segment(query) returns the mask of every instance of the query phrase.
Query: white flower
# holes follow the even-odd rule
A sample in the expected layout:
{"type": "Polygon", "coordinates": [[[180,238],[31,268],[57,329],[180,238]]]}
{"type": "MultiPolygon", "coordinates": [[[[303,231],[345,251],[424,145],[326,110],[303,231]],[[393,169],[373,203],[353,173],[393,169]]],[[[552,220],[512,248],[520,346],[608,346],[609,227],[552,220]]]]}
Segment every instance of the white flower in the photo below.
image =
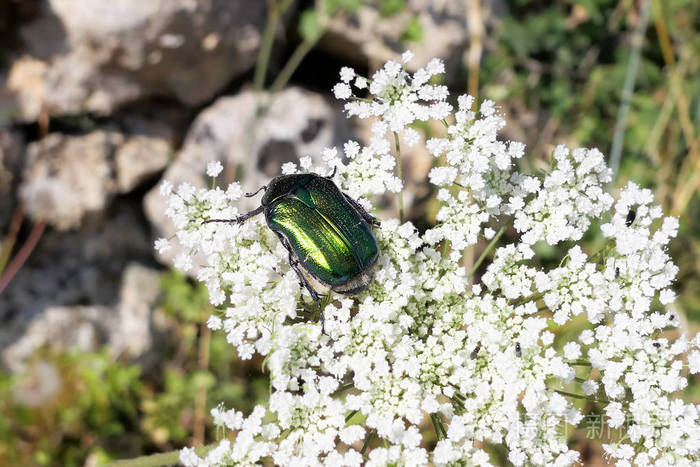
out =
{"type": "Polygon", "coordinates": [[[688,354],[688,364],[689,372],[692,374],[700,373],[700,351],[694,350],[688,354]]]}
{"type": "Polygon", "coordinates": [[[343,82],[336,84],[333,88],[333,92],[336,98],[341,99],[347,99],[353,94],[349,85],[343,82]]]}
{"type": "Polygon", "coordinates": [[[403,133],[403,138],[406,143],[409,147],[413,146],[418,143],[420,137],[417,131],[411,128],[407,128],[403,133]]]}
{"type": "Polygon", "coordinates": [[[341,82],[348,83],[355,77],[355,72],[352,68],[348,67],[342,67],[340,71],[341,82]]]}
{"type": "Polygon", "coordinates": [[[581,355],[580,345],[573,341],[568,343],[564,347],[564,353],[565,357],[569,360],[577,360],[581,355]]]}
{"type": "Polygon", "coordinates": [[[223,167],[220,161],[216,160],[217,161],[212,161],[207,164],[206,171],[207,175],[211,177],[216,177],[220,174],[223,169],[223,167]]]}
{"type": "MultiPolygon", "coordinates": [[[[700,456],[700,409],[677,396],[687,385],[684,365],[691,374],[700,372],[700,336],[672,338],[663,331],[680,323],[675,312],[654,309],[655,298],[667,305],[675,298],[672,288],[677,269],[668,255],[668,243],[678,232],[678,219],[664,218],[650,191],[628,183],[615,202],[606,190],[611,176],[599,151],[556,147],[552,169],[541,177],[518,173],[515,162],[525,154],[525,147],[498,134],[506,123],[497,105],[485,100],[476,111],[471,96],[459,96],[454,120],[442,135],[425,142],[437,165],[429,173],[438,205],[434,225],[422,233],[411,223],[388,217],[371,228],[380,250],[369,287],[355,295],[332,294],[324,303],[325,336],[316,317],[317,307],[291,267],[288,253],[260,215],[241,223],[202,223],[209,219],[240,216],[241,185],[234,183],[225,190],[162,185],[181,252],[174,259],[175,267],[192,272],[205,284],[217,312],[206,321],[210,329],[223,333],[242,359],[263,355],[272,386],[268,404],[247,414],[218,407],[211,411],[214,424],[232,433],[201,459],[189,448],[179,456],[184,465],[256,465],[266,461],[281,465],[489,465],[489,455],[477,447],[487,443],[502,446],[513,465],[573,465],[581,458],[561,433],[560,426],[579,424],[583,417],[569,392],[600,406],[611,429],[625,425],[627,443],[604,444],[606,455],[620,465],[692,465],[700,456]],[[587,251],[578,241],[586,234],[595,235],[593,219],[606,219],[600,227],[604,244],[600,251],[587,251]],[[439,439],[431,453],[421,431],[427,416],[438,426],[439,439]],[[540,257],[542,241],[553,245],[572,242],[556,259],[540,257]],[[357,450],[372,432],[380,445],[362,455],[357,450]],[[569,325],[578,315],[587,328],[572,337],[569,325]],[[465,264],[465,250],[473,247],[480,264],[465,264]]],[[[400,62],[389,62],[368,81],[344,67],[333,93],[344,100],[352,97],[352,87],[369,89],[371,95],[346,102],[347,113],[362,118],[375,117],[368,146],[350,140],[342,147],[323,150],[323,167],[314,167],[309,156],[282,166],[282,174],[335,172],[333,180],[350,198],[376,217],[404,182],[397,176],[392,131],[408,145],[420,142],[411,122],[445,118],[450,111],[445,87],[428,85],[430,78],[445,69],[441,61],[433,60],[411,76],[403,66],[412,56],[407,52],[400,62]]],[[[165,251],[170,243],[160,238],[155,248],[165,251]]]]}
{"type": "Polygon", "coordinates": [[[299,159],[299,164],[301,168],[307,171],[312,168],[312,158],[308,156],[304,156],[299,159]]]}
{"type": "Polygon", "coordinates": [[[660,291],[660,294],[659,299],[662,304],[665,305],[672,303],[675,299],[675,293],[671,290],[667,289],[660,291]]]}
{"type": "Polygon", "coordinates": [[[184,466],[189,467],[195,467],[200,466],[201,460],[196,454],[194,448],[183,448],[179,454],[179,460],[184,466]]]}
{"type": "Polygon", "coordinates": [[[167,180],[165,180],[160,184],[159,188],[159,192],[161,196],[165,197],[169,196],[172,192],[173,190],[173,186],[171,182],[167,180]]]}
{"type": "MultiPolygon", "coordinates": [[[[364,119],[373,116],[382,118],[393,132],[399,132],[415,121],[426,121],[430,119],[441,119],[447,116],[452,107],[446,102],[447,87],[428,84],[429,79],[433,76],[444,72],[444,66],[440,60],[434,59],[425,68],[421,68],[411,77],[398,62],[388,61],[383,68],[374,73],[369,82],[369,92],[376,97],[372,100],[356,100],[345,103],[345,108],[349,116],[357,116],[364,119]]],[[[336,97],[343,100],[350,99],[352,91],[346,83],[350,81],[343,79],[341,83],[336,84],[333,89],[336,97]]],[[[364,78],[357,78],[354,85],[359,89],[364,89],[367,84],[364,78]]],[[[404,63],[412,58],[412,54],[408,52],[403,55],[404,63]]],[[[344,78],[351,76],[349,72],[345,72],[344,78]]]]}
{"type": "Polygon", "coordinates": [[[221,319],[217,316],[216,315],[212,315],[208,318],[207,323],[207,327],[208,327],[212,330],[218,330],[222,328],[222,323],[221,319]]]}
{"type": "Polygon", "coordinates": [[[154,246],[156,250],[157,250],[159,254],[163,254],[170,250],[171,249],[171,245],[169,241],[164,238],[160,238],[155,241],[155,245],[154,246]]]}

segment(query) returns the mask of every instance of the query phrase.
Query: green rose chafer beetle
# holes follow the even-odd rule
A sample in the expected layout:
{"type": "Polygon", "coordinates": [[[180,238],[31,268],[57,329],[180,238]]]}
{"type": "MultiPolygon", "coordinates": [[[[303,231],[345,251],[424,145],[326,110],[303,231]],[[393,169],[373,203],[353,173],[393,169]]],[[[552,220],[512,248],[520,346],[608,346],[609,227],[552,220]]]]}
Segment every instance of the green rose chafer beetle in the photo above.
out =
{"type": "Polygon", "coordinates": [[[239,223],[264,212],[267,225],[277,236],[288,252],[290,264],[297,274],[301,284],[307,289],[314,301],[318,304],[322,329],[325,334],[324,319],[319,295],[310,282],[314,280],[333,291],[348,295],[358,294],[368,286],[380,250],[370,227],[380,223],[359,204],[341,191],[332,181],[335,171],[329,177],[312,173],[281,175],[274,178],[269,184],[245,196],[253,196],[262,190],[266,191],[259,207],[234,219],[211,219],[203,222],[234,222],[239,223]]]}

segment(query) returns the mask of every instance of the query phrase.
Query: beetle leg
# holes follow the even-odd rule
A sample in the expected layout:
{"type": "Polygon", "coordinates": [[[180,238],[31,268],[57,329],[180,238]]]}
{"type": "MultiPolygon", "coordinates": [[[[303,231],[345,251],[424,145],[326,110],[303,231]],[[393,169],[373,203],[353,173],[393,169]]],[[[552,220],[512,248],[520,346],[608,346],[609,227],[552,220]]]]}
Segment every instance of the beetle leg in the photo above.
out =
{"type": "Polygon", "coordinates": [[[306,288],[309,293],[318,306],[319,310],[319,314],[322,330],[322,334],[325,334],[325,321],[320,298],[318,294],[308,282],[302,273],[298,266],[299,263],[297,259],[293,256],[291,247],[285,237],[279,233],[275,232],[283,245],[288,252],[288,256],[290,265],[297,275],[302,286],[306,288]]]}
{"type": "Polygon", "coordinates": [[[331,174],[327,176],[324,177],[331,180],[335,175],[337,170],[337,166],[334,166],[333,170],[331,174]]]}
{"type": "Polygon", "coordinates": [[[202,224],[217,222],[241,223],[252,217],[253,217],[263,212],[265,206],[261,206],[251,211],[233,219],[209,219],[202,222],[202,224]]]}
{"type": "Polygon", "coordinates": [[[321,325],[322,330],[322,334],[325,334],[325,321],[320,298],[317,293],[306,280],[300,270],[298,266],[298,262],[291,262],[291,266],[297,274],[302,284],[307,290],[317,305],[319,310],[319,314],[321,325]]]}
{"type": "Polygon", "coordinates": [[[343,193],[343,194],[350,204],[358,211],[365,221],[371,225],[380,225],[380,221],[375,217],[368,213],[361,204],[360,204],[355,200],[348,196],[347,194],[343,193]]]}

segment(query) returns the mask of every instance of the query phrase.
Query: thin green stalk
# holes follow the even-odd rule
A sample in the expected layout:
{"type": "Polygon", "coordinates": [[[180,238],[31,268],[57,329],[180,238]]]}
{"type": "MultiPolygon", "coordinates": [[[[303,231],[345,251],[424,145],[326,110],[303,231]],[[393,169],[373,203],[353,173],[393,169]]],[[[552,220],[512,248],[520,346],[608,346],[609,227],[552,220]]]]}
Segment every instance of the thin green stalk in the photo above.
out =
{"type": "Polygon", "coordinates": [[[254,76],[254,88],[259,91],[264,90],[264,84],[275,35],[279,22],[280,18],[291,4],[292,0],[282,0],[279,4],[277,0],[270,0],[268,3],[269,10],[267,20],[260,47],[256,64],[254,76]]]}
{"type": "Polygon", "coordinates": [[[549,389],[555,392],[556,392],[565,396],[597,403],[608,403],[611,401],[607,400],[601,400],[588,397],[588,396],[572,393],[566,391],[554,389],[549,389]]]}
{"type": "Polygon", "coordinates": [[[581,360],[576,360],[568,363],[571,365],[586,366],[592,366],[590,362],[581,360]]]}
{"type": "Polygon", "coordinates": [[[448,256],[450,245],[450,241],[446,239],[445,239],[443,243],[442,250],[442,257],[445,258],[448,256]]]}
{"type": "Polygon", "coordinates": [[[399,137],[398,133],[394,132],[394,137],[396,149],[396,154],[397,176],[400,180],[402,184],[402,190],[398,193],[399,213],[399,218],[402,225],[404,221],[404,212],[403,189],[403,183],[404,183],[402,171],[402,164],[399,137]]]}
{"type": "Polygon", "coordinates": [[[592,261],[592,260],[596,259],[600,256],[605,254],[609,248],[613,246],[612,242],[608,242],[610,243],[607,243],[600,249],[591,255],[589,259],[592,261]]]}
{"type": "Polygon", "coordinates": [[[474,264],[467,277],[469,278],[472,277],[486,257],[493,249],[495,245],[505,231],[505,226],[503,226],[495,235],[474,264]]]}
{"type": "Polygon", "coordinates": [[[619,168],[630,106],[638,73],[641,50],[645,32],[647,28],[651,3],[651,0],[645,0],[641,7],[640,18],[633,35],[632,42],[632,51],[628,62],[622,94],[622,100],[618,111],[610,154],[609,164],[613,172],[613,180],[616,176],[619,168]]]}
{"type": "Polygon", "coordinates": [[[431,420],[433,423],[436,433],[438,440],[442,440],[442,439],[446,438],[446,431],[439,417],[435,413],[431,413],[430,416],[431,420]]]}
{"type": "Polygon", "coordinates": [[[371,99],[367,98],[363,98],[355,96],[351,96],[349,99],[353,101],[362,102],[372,103],[375,102],[371,99]]]}
{"type": "Polygon", "coordinates": [[[2,246],[0,248],[0,274],[3,272],[5,267],[14,247],[18,232],[24,219],[24,208],[22,204],[19,204],[16,209],[11,221],[8,233],[2,242],[2,246]]]}
{"type": "Polygon", "coordinates": [[[270,91],[274,93],[280,91],[287,83],[303,59],[316,44],[322,35],[322,33],[313,39],[307,40],[305,39],[295,50],[270,87],[270,91]]]}
{"type": "Polygon", "coordinates": [[[333,394],[333,396],[337,395],[344,391],[353,387],[354,385],[354,383],[347,383],[347,384],[340,386],[333,394]]]}
{"type": "Polygon", "coordinates": [[[39,241],[46,227],[46,221],[42,220],[38,220],[34,225],[27,239],[7,267],[0,276],[0,293],[2,293],[8,285],[16,273],[19,271],[34,249],[39,241]]]}
{"type": "MultiPolygon", "coordinates": [[[[176,450],[165,453],[161,453],[129,459],[113,461],[104,465],[104,467],[157,467],[177,464],[179,461],[180,450],[176,450]]],[[[209,451],[217,446],[219,442],[195,448],[195,452],[199,457],[206,455],[209,451]]]]}
{"type": "Polygon", "coordinates": [[[376,433],[376,429],[372,429],[366,438],[361,449],[361,455],[365,456],[364,455],[372,439],[376,433]]]}
{"type": "Polygon", "coordinates": [[[360,410],[356,410],[358,409],[354,410],[349,414],[346,416],[345,421],[346,423],[352,419],[359,411],[360,410]]]}

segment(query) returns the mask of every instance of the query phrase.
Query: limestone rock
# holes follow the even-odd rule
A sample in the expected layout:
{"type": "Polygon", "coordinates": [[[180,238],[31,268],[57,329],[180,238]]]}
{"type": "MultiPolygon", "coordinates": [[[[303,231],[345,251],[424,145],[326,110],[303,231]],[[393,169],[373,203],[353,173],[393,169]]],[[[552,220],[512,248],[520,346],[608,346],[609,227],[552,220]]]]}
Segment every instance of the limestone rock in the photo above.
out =
{"type": "Polygon", "coordinates": [[[15,402],[30,407],[39,407],[51,399],[60,390],[62,383],[61,375],[55,365],[49,362],[43,360],[39,360],[30,366],[18,382],[13,388],[12,395],[15,402]]]}
{"type": "Polygon", "coordinates": [[[41,16],[22,27],[21,34],[25,44],[24,56],[15,61],[9,73],[8,86],[15,95],[25,118],[34,119],[43,106],[51,115],[89,112],[109,114],[120,105],[151,96],[173,97],[188,105],[197,105],[210,98],[233,78],[249,70],[255,62],[268,2],[237,0],[115,0],[105,2],[81,2],[74,0],[46,0],[41,16]]]}
{"type": "Polygon", "coordinates": [[[18,183],[18,179],[24,150],[24,142],[22,136],[18,133],[10,130],[0,129],[0,231],[6,232],[6,228],[12,216],[12,212],[15,197],[14,188],[18,183]]]}
{"type": "MultiPolygon", "coordinates": [[[[124,287],[135,282],[146,290],[148,286],[145,281],[123,278],[123,272],[129,263],[151,264],[153,253],[149,229],[143,220],[139,201],[128,198],[119,198],[111,203],[108,212],[87,214],[78,230],[62,231],[47,228],[31,255],[0,296],[0,352],[6,365],[14,364],[13,357],[2,351],[27,336],[27,329],[50,309],[64,310],[56,313],[58,321],[75,318],[74,325],[65,327],[66,342],[72,341],[87,346],[104,341],[104,337],[93,324],[93,318],[109,323],[107,314],[118,316],[121,311],[117,307],[120,302],[133,303],[139,301],[124,287]]],[[[123,349],[138,348],[138,346],[122,345],[123,349]]],[[[136,317],[141,312],[135,311],[129,314],[136,317]]],[[[153,296],[150,291],[142,296],[153,296]]],[[[33,338],[24,342],[34,343],[33,338]]],[[[20,356],[28,353],[20,352],[20,356]]]]}
{"type": "Polygon", "coordinates": [[[75,137],[58,134],[50,134],[45,138],[28,146],[27,155],[27,166],[20,191],[20,195],[28,212],[36,219],[43,219],[58,229],[63,230],[78,227],[84,214],[103,210],[112,194],[117,190],[110,162],[116,150],[124,141],[124,136],[118,133],[99,130],[84,136],[75,137]]]}
{"type": "MultiPolygon", "coordinates": [[[[404,50],[409,49],[415,54],[415,58],[407,65],[412,70],[425,65],[431,59],[437,57],[445,60],[448,81],[455,80],[462,65],[462,58],[467,48],[469,40],[466,2],[450,0],[406,0],[406,7],[399,13],[383,17],[380,8],[381,0],[366,0],[359,9],[356,15],[350,16],[337,15],[331,19],[328,31],[319,44],[322,49],[353,62],[370,62],[371,67],[381,66],[385,61],[391,59],[396,60],[404,50]],[[415,42],[405,42],[402,37],[412,21],[417,21],[422,32],[422,40],[415,42]]],[[[502,9],[498,0],[487,0],[482,3],[482,16],[487,23],[494,10],[502,9]]]]}
{"type": "MultiPolygon", "coordinates": [[[[244,174],[241,179],[244,190],[253,191],[266,183],[273,177],[280,174],[281,165],[287,162],[298,162],[300,157],[309,156],[320,165],[322,148],[341,144],[351,137],[350,127],[340,110],[331,106],[322,95],[292,87],[284,90],[273,96],[259,95],[252,91],[245,91],[235,96],[220,98],[198,116],[189,130],[182,148],[162,178],[176,185],[185,181],[197,186],[205,186],[211,184],[205,173],[207,161],[220,160],[225,168],[218,181],[222,185],[232,181],[238,169],[244,174]],[[261,111],[260,105],[265,105],[267,110],[261,111]]],[[[146,214],[162,236],[168,237],[174,233],[174,227],[165,215],[166,201],[155,188],[145,198],[146,214]]],[[[241,208],[249,208],[259,203],[259,197],[241,201],[241,208]]],[[[173,247],[162,260],[169,263],[177,252],[173,247]]]]}
{"type": "Polygon", "coordinates": [[[171,152],[170,144],[165,139],[136,136],[128,139],[116,152],[115,157],[118,192],[123,193],[131,191],[142,183],[163,169],[168,163],[171,152]]]}
{"type": "Polygon", "coordinates": [[[120,293],[120,300],[115,326],[111,328],[109,338],[110,350],[113,356],[123,355],[132,358],[140,357],[148,350],[151,344],[151,317],[155,304],[161,293],[160,276],[159,271],[136,264],[130,264],[124,271],[120,293]]]}
{"type": "Polygon", "coordinates": [[[34,219],[44,219],[57,229],[64,230],[78,227],[86,214],[103,211],[116,193],[128,192],[163,169],[167,164],[171,153],[170,144],[166,139],[142,135],[126,135],[116,131],[99,129],[82,136],[70,136],[58,133],[50,134],[43,139],[28,146],[26,166],[19,194],[27,210],[34,219]]]}
{"type": "Polygon", "coordinates": [[[48,308],[34,318],[20,338],[2,351],[3,364],[14,372],[24,370],[25,363],[39,348],[46,347],[55,352],[75,351],[86,352],[95,351],[103,346],[107,345],[113,358],[119,357],[136,358],[144,354],[151,347],[151,315],[160,292],[160,277],[157,271],[135,264],[130,264],[124,271],[121,288],[119,304],[111,307],[103,306],[69,306],[48,308]]]}

